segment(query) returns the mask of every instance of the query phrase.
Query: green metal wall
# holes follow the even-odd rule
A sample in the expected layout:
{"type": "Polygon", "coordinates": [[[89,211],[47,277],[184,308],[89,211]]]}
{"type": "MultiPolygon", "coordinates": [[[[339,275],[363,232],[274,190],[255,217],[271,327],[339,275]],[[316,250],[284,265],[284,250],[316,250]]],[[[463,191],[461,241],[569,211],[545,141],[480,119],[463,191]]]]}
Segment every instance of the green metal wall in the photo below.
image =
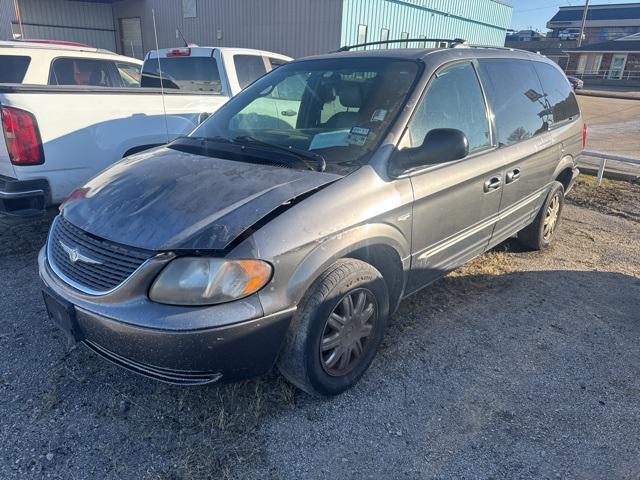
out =
{"type": "MultiPolygon", "coordinates": [[[[343,8],[341,38],[341,45],[357,44],[359,24],[367,25],[367,41],[379,41],[382,28],[390,29],[389,39],[401,39],[401,32],[409,32],[409,38],[418,38],[424,35],[428,38],[463,38],[474,44],[503,46],[505,40],[506,30],[510,26],[513,8],[504,2],[493,0],[343,0],[343,8]]],[[[409,47],[418,47],[415,43],[409,47]]]]}

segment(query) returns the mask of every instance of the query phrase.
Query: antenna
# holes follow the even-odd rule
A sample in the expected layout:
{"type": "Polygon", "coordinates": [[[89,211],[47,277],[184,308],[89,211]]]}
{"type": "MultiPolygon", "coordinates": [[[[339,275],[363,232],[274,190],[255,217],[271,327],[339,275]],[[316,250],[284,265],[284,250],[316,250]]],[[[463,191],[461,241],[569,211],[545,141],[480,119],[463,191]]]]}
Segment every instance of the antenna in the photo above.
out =
{"type": "Polygon", "coordinates": [[[177,33],[178,32],[184,43],[184,47],[189,47],[190,45],[187,41],[183,34],[179,28],[176,28],[177,33]]]}
{"type": "Polygon", "coordinates": [[[158,68],[160,79],[160,84],[162,103],[164,115],[165,130],[166,134],[166,140],[169,144],[169,133],[167,116],[165,100],[163,82],[163,76],[161,67],[160,54],[159,50],[157,33],[155,15],[155,11],[152,7],[152,16],[156,49],[157,60],[158,64],[158,68]]]}

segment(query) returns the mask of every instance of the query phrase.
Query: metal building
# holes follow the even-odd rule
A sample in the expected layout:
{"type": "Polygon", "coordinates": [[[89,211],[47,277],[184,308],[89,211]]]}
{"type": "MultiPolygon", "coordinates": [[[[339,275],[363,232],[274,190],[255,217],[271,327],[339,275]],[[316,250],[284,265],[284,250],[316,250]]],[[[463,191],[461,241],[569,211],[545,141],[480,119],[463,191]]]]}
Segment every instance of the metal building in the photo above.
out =
{"type": "Polygon", "coordinates": [[[160,48],[183,45],[178,29],[189,42],[210,46],[229,46],[265,49],[297,57],[334,50],[342,45],[389,39],[418,38],[464,38],[473,43],[502,46],[511,20],[512,6],[499,0],[88,0],[0,0],[0,38],[10,38],[12,34],[20,34],[27,38],[44,38],[77,41],[139,57],[155,46],[153,18],[155,13],[158,41],[160,48]]]}

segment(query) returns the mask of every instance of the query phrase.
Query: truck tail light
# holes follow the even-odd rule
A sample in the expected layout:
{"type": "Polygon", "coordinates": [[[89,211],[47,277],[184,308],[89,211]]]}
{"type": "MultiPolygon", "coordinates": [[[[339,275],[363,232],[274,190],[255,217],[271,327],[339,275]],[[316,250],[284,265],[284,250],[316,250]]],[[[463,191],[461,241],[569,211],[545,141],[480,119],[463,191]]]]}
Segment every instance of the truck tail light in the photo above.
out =
{"type": "Polygon", "coordinates": [[[2,125],[10,160],[13,164],[19,166],[38,165],[44,163],[44,154],[40,134],[35,117],[29,112],[17,108],[2,106],[0,110],[2,121],[2,125]]]}
{"type": "Polygon", "coordinates": [[[168,51],[166,55],[168,57],[173,57],[190,56],[191,54],[191,48],[176,48],[168,51]]]}
{"type": "Polygon", "coordinates": [[[586,123],[584,124],[583,125],[582,139],[583,143],[583,149],[586,148],[587,139],[588,135],[588,127],[586,123]]]}

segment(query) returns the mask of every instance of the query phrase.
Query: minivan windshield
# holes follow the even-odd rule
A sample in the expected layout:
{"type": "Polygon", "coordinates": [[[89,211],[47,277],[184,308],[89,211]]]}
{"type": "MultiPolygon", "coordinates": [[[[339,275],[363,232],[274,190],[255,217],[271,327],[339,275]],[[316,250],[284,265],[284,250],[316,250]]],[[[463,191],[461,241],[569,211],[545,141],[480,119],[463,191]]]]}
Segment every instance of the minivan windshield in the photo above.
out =
{"type": "MultiPolygon", "coordinates": [[[[286,149],[307,164],[318,156],[325,162],[327,171],[342,172],[352,170],[365,163],[376,148],[405,102],[416,80],[420,67],[419,62],[386,58],[343,58],[336,59],[299,61],[282,66],[261,78],[226,104],[191,134],[189,138],[249,146],[254,150],[259,149],[282,152],[286,149]]],[[[223,153],[216,151],[215,155],[224,157],[223,153]]]]}

